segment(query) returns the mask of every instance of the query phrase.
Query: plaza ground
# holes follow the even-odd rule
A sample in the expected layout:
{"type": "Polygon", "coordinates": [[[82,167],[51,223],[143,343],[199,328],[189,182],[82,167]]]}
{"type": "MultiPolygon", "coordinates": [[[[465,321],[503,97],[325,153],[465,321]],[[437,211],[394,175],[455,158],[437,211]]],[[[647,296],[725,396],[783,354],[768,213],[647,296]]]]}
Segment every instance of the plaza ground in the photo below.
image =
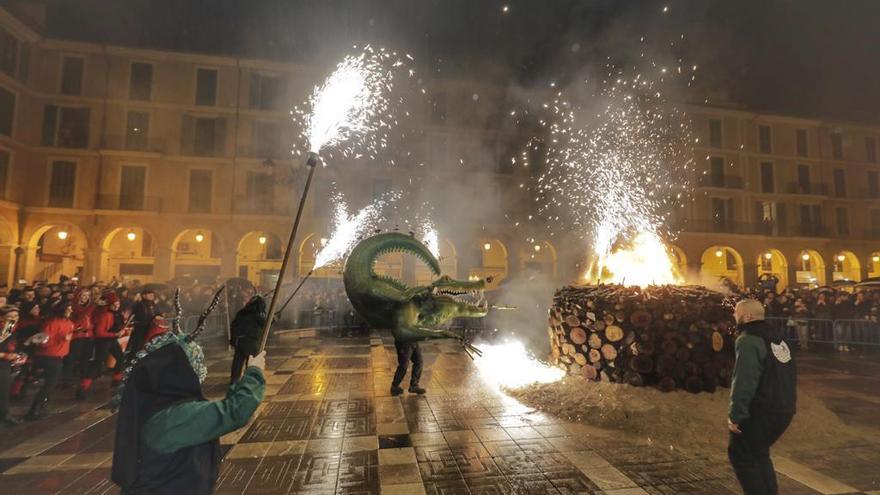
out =
{"type": "MultiPolygon", "coordinates": [[[[541,493],[626,495],[647,494],[741,494],[723,452],[696,456],[630,442],[613,433],[549,416],[506,397],[481,378],[471,360],[453,342],[426,342],[425,396],[389,397],[389,383],[396,363],[393,345],[388,335],[339,331],[331,332],[290,331],[273,338],[268,350],[267,396],[250,425],[221,439],[224,456],[216,492],[221,494],[344,493],[430,494],[541,493]]],[[[101,406],[109,396],[109,382],[104,379],[89,402],[74,402],[72,389],[59,390],[49,418],[0,431],[0,487],[8,494],[102,494],[119,492],[109,479],[115,417],[101,406]]],[[[775,458],[782,495],[880,493],[880,446],[867,441],[842,448],[797,452],[775,458]]],[[[870,356],[805,355],[800,360],[800,387],[817,395],[849,424],[880,430],[880,359],[870,356]]],[[[226,389],[231,358],[223,349],[208,347],[209,376],[204,385],[208,397],[221,397],[226,389]]],[[[14,412],[22,415],[28,404],[16,404],[14,412]]]]}

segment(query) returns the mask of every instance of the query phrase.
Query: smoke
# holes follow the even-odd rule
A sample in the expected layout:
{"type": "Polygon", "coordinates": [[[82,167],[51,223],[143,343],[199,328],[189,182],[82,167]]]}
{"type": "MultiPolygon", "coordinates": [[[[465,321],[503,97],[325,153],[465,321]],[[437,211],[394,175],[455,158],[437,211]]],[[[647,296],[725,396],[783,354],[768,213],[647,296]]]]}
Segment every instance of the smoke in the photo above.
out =
{"type": "Polygon", "coordinates": [[[547,318],[556,284],[550,276],[533,271],[525,271],[512,278],[507,279],[496,292],[490,295],[493,304],[516,307],[516,310],[490,310],[490,314],[486,317],[485,327],[491,329],[490,335],[497,340],[511,339],[521,341],[531,353],[539,357],[547,356],[547,318]]]}

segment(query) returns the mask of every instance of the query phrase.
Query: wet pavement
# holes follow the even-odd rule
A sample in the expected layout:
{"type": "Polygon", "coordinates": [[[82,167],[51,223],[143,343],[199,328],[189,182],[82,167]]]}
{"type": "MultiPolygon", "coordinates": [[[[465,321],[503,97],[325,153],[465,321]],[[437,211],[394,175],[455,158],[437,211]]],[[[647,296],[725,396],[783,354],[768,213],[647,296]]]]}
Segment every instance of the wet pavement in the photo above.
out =
{"type": "MultiPolygon", "coordinates": [[[[216,491],[221,494],[345,493],[432,494],[532,493],[629,495],[644,494],[741,494],[723,452],[710,456],[690,456],[623,440],[608,432],[549,416],[508,398],[480,378],[469,358],[453,342],[425,342],[426,370],[421,384],[429,390],[426,396],[388,396],[395,355],[389,336],[341,332],[316,337],[313,332],[289,332],[271,342],[267,367],[267,397],[248,426],[221,439],[224,455],[216,491]]],[[[100,407],[109,397],[109,383],[103,380],[88,402],[75,402],[72,389],[58,391],[51,417],[0,431],[0,485],[4,494],[99,494],[119,492],[108,480],[115,422],[113,415],[100,407]]],[[[775,459],[782,494],[818,494],[880,493],[880,446],[867,443],[840,449],[804,452],[775,459]]],[[[801,357],[800,384],[820,396],[849,423],[880,429],[880,358],[870,357],[809,355],[801,357]]],[[[231,357],[220,349],[208,349],[210,375],[203,386],[210,399],[224,396],[231,357]]],[[[14,411],[24,414],[27,404],[17,404],[14,411]]]]}

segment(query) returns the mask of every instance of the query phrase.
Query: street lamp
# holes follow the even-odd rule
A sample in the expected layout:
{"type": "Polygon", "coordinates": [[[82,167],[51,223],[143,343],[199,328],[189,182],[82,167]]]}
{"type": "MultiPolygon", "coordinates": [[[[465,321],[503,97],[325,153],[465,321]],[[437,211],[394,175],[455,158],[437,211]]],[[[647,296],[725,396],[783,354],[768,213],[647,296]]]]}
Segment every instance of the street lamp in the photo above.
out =
{"type": "Polygon", "coordinates": [[[810,259],[810,254],[808,253],[803,253],[801,257],[802,257],[802,260],[807,261],[810,259]]]}
{"type": "Polygon", "coordinates": [[[839,262],[843,262],[845,260],[845,256],[843,254],[839,254],[837,257],[837,259],[839,262]]]}
{"type": "Polygon", "coordinates": [[[719,249],[714,252],[715,256],[719,258],[723,256],[723,251],[720,249],[719,249]]]}
{"type": "Polygon", "coordinates": [[[267,237],[264,235],[260,235],[258,238],[258,240],[259,244],[264,245],[265,245],[267,241],[267,237]]]}
{"type": "Polygon", "coordinates": [[[484,249],[484,250],[489,251],[491,248],[491,244],[487,242],[483,245],[484,249]]]}
{"type": "Polygon", "coordinates": [[[196,242],[200,243],[203,242],[203,241],[205,237],[201,232],[198,232],[195,236],[195,238],[196,242]]]}
{"type": "Polygon", "coordinates": [[[537,244],[534,247],[534,251],[539,252],[540,252],[541,248],[541,246],[537,244]]]}
{"type": "Polygon", "coordinates": [[[65,240],[67,239],[69,234],[68,233],[67,231],[62,229],[57,234],[58,238],[61,240],[65,240]]]}
{"type": "Polygon", "coordinates": [[[135,231],[134,233],[133,229],[130,229],[127,234],[126,236],[129,241],[134,241],[136,238],[137,237],[135,231]]]}
{"type": "Polygon", "coordinates": [[[875,263],[880,263],[880,256],[876,255],[875,254],[872,258],[872,261],[875,263]]]}
{"type": "Polygon", "coordinates": [[[772,258],[772,253],[768,252],[764,254],[764,258],[767,260],[771,260],[772,258]]]}

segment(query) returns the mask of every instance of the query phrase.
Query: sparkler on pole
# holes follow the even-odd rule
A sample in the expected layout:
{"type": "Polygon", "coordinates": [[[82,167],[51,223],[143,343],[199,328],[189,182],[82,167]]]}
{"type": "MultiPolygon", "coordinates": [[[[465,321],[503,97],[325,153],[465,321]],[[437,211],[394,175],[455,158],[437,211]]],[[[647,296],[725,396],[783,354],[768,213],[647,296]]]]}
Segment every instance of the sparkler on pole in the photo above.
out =
{"type": "Polygon", "coordinates": [[[314,268],[307,273],[307,274],[300,282],[294,290],[288,297],[280,308],[279,308],[275,314],[275,317],[278,317],[292,300],[293,298],[303,286],[306,281],[311,277],[314,272],[314,268]]]}
{"type": "Polygon", "coordinates": [[[310,100],[311,109],[303,125],[309,151],[306,166],[310,168],[282,262],[261,340],[260,351],[264,350],[268,338],[292,251],[305,203],[317,165],[319,153],[326,148],[339,148],[345,157],[356,147],[368,147],[370,155],[387,145],[386,133],[393,123],[387,120],[390,101],[388,96],[393,84],[392,72],[386,67],[391,63],[396,67],[402,66],[403,62],[395,59],[397,54],[383,49],[377,50],[368,47],[358,56],[347,56],[321,86],[316,87],[310,100]],[[348,143],[347,147],[339,147],[343,143],[348,143]]]}

